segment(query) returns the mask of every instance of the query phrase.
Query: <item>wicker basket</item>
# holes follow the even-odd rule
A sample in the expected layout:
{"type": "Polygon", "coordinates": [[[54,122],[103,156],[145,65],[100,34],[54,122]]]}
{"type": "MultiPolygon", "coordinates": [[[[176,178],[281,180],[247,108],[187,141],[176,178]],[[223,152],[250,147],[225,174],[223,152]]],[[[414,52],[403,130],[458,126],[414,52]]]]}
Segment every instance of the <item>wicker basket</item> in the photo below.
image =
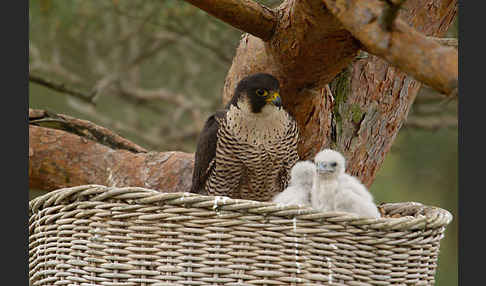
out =
{"type": "Polygon", "coordinates": [[[449,211],[416,203],[394,203],[381,206],[387,217],[375,219],[366,219],[343,213],[324,213],[308,208],[185,193],[164,193],[136,187],[122,188],[88,185],[57,190],[32,200],[29,205],[29,278],[32,285],[206,285],[433,285],[440,240],[452,217],[449,211]]]}

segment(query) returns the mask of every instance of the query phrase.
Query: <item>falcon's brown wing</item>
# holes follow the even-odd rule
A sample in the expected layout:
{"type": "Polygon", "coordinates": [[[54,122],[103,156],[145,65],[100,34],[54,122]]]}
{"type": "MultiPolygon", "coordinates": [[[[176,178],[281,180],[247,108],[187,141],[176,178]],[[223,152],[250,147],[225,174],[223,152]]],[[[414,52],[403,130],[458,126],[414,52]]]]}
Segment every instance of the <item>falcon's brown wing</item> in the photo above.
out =
{"type": "Polygon", "coordinates": [[[225,118],[227,110],[221,110],[210,116],[207,120],[199,136],[195,155],[194,172],[193,170],[192,184],[190,192],[204,195],[208,195],[205,189],[205,184],[211,171],[214,167],[211,163],[215,157],[217,144],[217,136],[219,125],[218,120],[221,120],[225,118]]]}

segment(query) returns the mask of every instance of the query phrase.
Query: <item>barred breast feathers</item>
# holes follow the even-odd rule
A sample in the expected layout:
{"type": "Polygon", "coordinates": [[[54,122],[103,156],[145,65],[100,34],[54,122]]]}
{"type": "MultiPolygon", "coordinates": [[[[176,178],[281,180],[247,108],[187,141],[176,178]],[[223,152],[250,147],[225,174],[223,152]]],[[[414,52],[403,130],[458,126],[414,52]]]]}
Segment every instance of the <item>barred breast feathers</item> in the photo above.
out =
{"type": "Polygon", "coordinates": [[[226,128],[231,131],[232,135],[243,142],[250,144],[269,146],[278,141],[281,141],[286,135],[289,128],[292,128],[293,120],[285,110],[276,108],[272,106],[265,106],[260,113],[251,113],[248,103],[244,101],[239,104],[239,108],[233,105],[230,107],[226,117],[226,128]]]}

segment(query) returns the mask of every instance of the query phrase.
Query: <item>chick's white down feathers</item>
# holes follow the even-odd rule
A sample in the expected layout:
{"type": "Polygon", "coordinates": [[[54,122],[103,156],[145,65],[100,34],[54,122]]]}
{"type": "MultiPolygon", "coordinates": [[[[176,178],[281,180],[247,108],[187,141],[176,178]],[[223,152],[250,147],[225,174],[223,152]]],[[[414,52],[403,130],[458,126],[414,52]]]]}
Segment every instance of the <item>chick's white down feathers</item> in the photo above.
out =
{"type": "Polygon", "coordinates": [[[272,201],[278,203],[285,204],[308,205],[310,206],[310,193],[315,175],[315,166],[312,162],[306,161],[299,161],[292,167],[291,172],[291,176],[290,180],[289,185],[284,191],[275,195],[272,201]]]}
{"type": "Polygon", "coordinates": [[[323,211],[337,211],[354,213],[364,217],[380,217],[379,211],[373,201],[373,197],[367,189],[357,178],[345,173],[346,163],[345,159],[339,152],[329,149],[324,149],[315,156],[314,163],[307,161],[299,161],[291,168],[291,177],[289,185],[284,191],[274,196],[273,202],[284,204],[309,205],[316,209],[323,211]]]}
{"type": "Polygon", "coordinates": [[[379,211],[373,201],[373,197],[366,188],[357,178],[345,173],[345,159],[339,152],[329,149],[324,149],[317,154],[314,160],[316,167],[316,172],[311,190],[311,207],[324,211],[338,211],[354,213],[364,217],[380,217],[379,211]]]}

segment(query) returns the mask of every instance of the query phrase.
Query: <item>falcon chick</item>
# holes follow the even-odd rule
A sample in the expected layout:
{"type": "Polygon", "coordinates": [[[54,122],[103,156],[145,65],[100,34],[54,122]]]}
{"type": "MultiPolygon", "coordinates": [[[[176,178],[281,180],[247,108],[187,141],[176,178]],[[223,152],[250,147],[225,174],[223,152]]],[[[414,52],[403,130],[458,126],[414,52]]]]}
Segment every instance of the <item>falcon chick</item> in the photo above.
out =
{"type": "Polygon", "coordinates": [[[329,149],[324,149],[317,154],[314,160],[316,167],[316,174],[311,192],[311,203],[312,207],[324,211],[339,211],[355,213],[365,217],[380,217],[378,210],[373,201],[373,197],[362,183],[357,178],[345,173],[345,158],[339,152],[329,149]]]}
{"type": "Polygon", "coordinates": [[[288,204],[295,204],[310,205],[310,193],[316,172],[316,167],[312,162],[308,161],[299,161],[292,167],[291,172],[291,176],[290,180],[289,185],[284,191],[275,195],[272,201],[277,203],[288,204]]]}
{"type": "Polygon", "coordinates": [[[290,169],[299,159],[297,151],[298,133],[298,128],[294,119],[283,109],[279,92],[279,81],[271,75],[263,73],[258,73],[243,78],[237,85],[232,98],[223,110],[218,111],[208,118],[198,140],[192,182],[191,192],[208,195],[217,195],[226,196],[237,199],[244,199],[262,201],[269,201],[277,193],[281,192],[287,187],[290,176],[290,169]]]}

